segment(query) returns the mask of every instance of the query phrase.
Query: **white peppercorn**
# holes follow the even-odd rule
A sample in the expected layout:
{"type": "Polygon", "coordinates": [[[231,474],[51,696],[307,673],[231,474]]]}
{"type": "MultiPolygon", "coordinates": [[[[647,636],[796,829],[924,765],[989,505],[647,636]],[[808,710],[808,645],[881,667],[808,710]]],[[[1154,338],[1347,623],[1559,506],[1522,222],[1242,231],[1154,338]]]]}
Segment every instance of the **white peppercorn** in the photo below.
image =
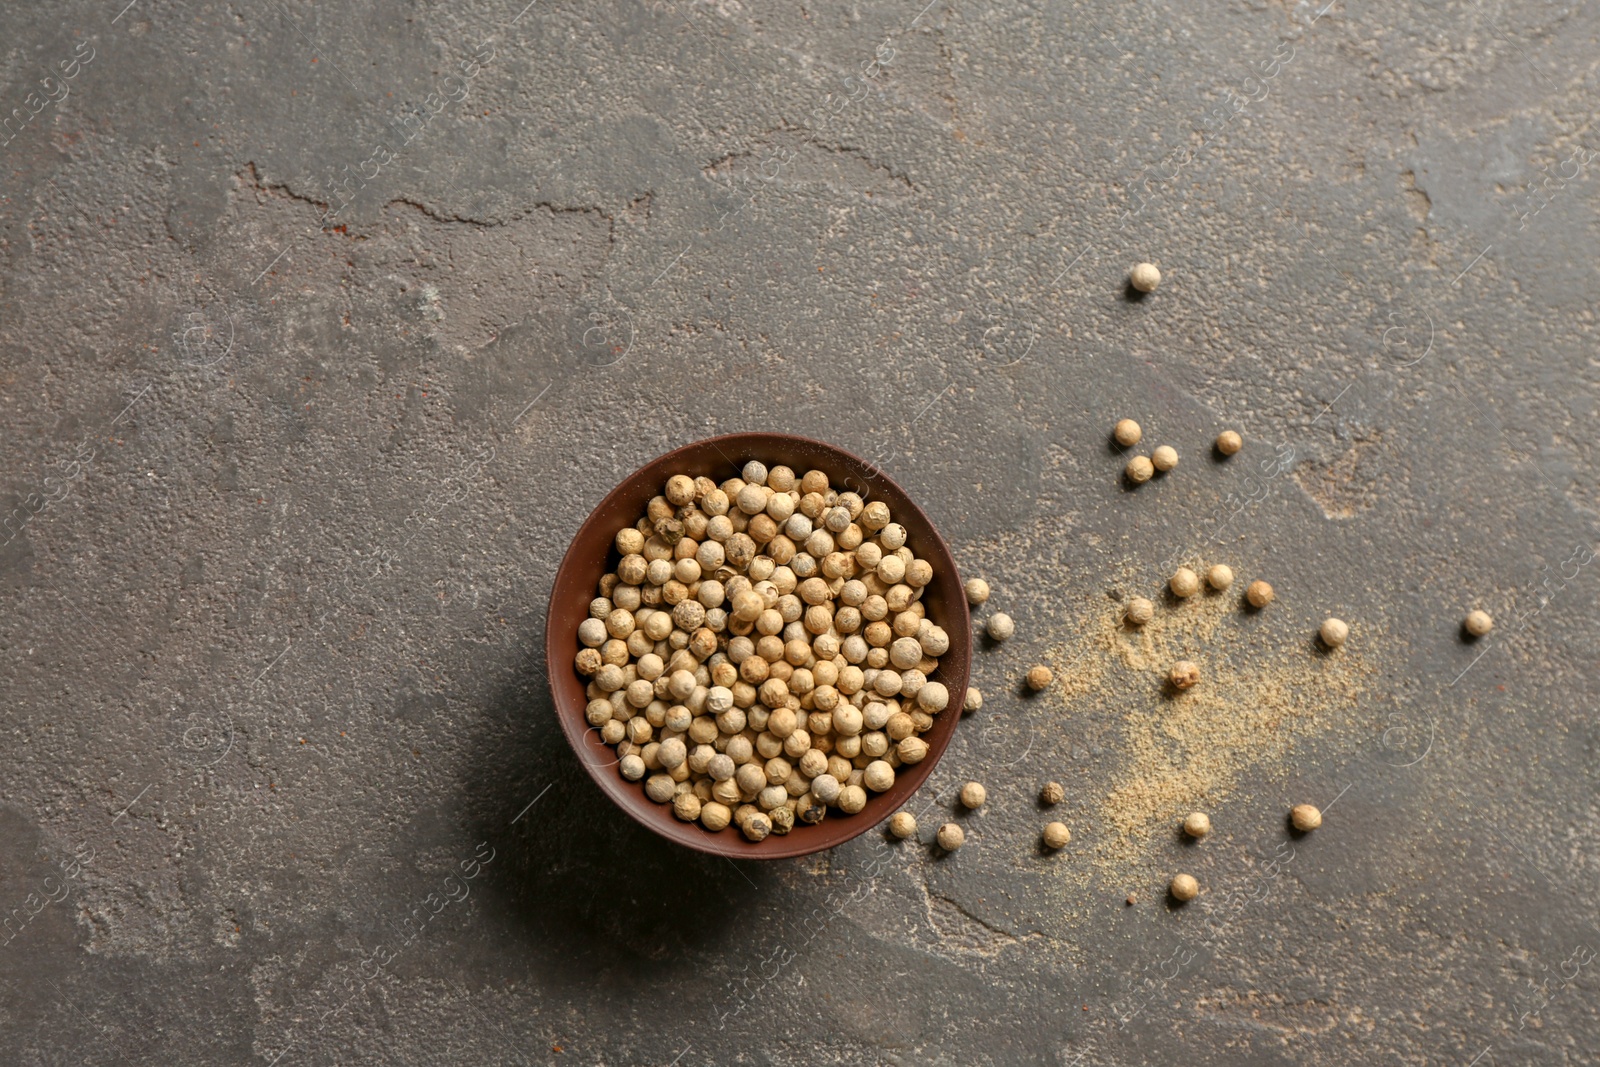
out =
{"type": "Polygon", "coordinates": [[[952,822],[943,824],[936,833],[936,840],[940,848],[948,852],[952,852],[960,848],[965,843],[965,835],[962,827],[952,822]]]}
{"type": "Polygon", "coordinates": [[[962,788],[959,794],[959,799],[963,806],[969,809],[976,809],[985,803],[987,796],[985,787],[976,781],[969,781],[962,788]]]}
{"type": "Polygon", "coordinates": [[[1159,285],[1161,281],[1161,273],[1155,265],[1147,262],[1141,262],[1131,269],[1129,275],[1130,284],[1138,291],[1142,293],[1149,293],[1154,291],[1159,285]]]}
{"type": "Polygon", "coordinates": [[[908,736],[897,743],[894,750],[903,764],[912,765],[919,763],[927,756],[929,749],[927,743],[917,736],[908,736]]]}
{"type": "Polygon", "coordinates": [[[1197,839],[1203,838],[1211,832],[1211,823],[1208,816],[1202,812],[1190,812],[1183,821],[1183,830],[1189,837],[1197,839]]]}
{"type": "Polygon", "coordinates": [[[888,762],[881,760],[875,760],[868,764],[864,769],[863,783],[867,789],[877,792],[884,792],[893,787],[895,779],[894,769],[888,762]]]}
{"type": "Polygon", "coordinates": [[[966,712],[975,712],[981,709],[983,702],[983,696],[980,690],[975,687],[968,687],[964,701],[963,710],[966,712]]]}
{"type": "Polygon", "coordinates": [[[1001,612],[990,617],[986,625],[986,631],[989,637],[996,641],[1004,641],[1014,635],[1015,627],[1014,622],[1008,614],[1001,612]]]}
{"type": "Polygon", "coordinates": [[[1191,661],[1183,660],[1174,664],[1169,673],[1169,681],[1174,688],[1180,690],[1186,690],[1193,687],[1200,679],[1200,671],[1197,665],[1191,661]]]}
{"type": "Polygon", "coordinates": [[[1117,444],[1123,448],[1129,448],[1138,444],[1142,438],[1142,427],[1133,419],[1124,418],[1117,422],[1113,431],[1113,437],[1117,444]]]}
{"type": "Polygon", "coordinates": [[[865,808],[868,799],[866,791],[861,785],[851,784],[845,786],[841,789],[837,804],[840,810],[847,814],[856,814],[865,808]]]}
{"type": "Polygon", "coordinates": [[[796,805],[797,817],[804,823],[810,825],[818,824],[825,819],[827,811],[827,805],[814,795],[808,794],[799,799],[796,805]]]}
{"type": "Polygon", "coordinates": [[[1307,804],[1295,805],[1291,810],[1291,822],[1294,828],[1303,833],[1308,833],[1320,827],[1322,820],[1322,814],[1315,806],[1307,804]]]}
{"type": "Polygon", "coordinates": [[[1175,468],[1179,460],[1178,454],[1172,446],[1162,445],[1153,450],[1151,457],[1151,463],[1156,471],[1166,472],[1175,468]]]}
{"type": "Polygon", "coordinates": [[[673,737],[663,741],[657,752],[657,756],[662,766],[670,770],[685,762],[687,758],[687,747],[681,739],[673,737]]]}
{"type": "Polygon", "coordinates": [[[645,784],[645,793],[653,801],[657,803],[665,803],[672,800],[676,794],[676,784],[668,774],[657,774],[649,777],[645,784]]]}
{"type": "Polygon", "coordinates": [[[602,699],[590,700],[586,707],[585,716],[586,720],[590,726],[598,728],[611,721],[613,714],[613,707],[609,700],[602,699]]]}
{"type": "Polygon", "coordinates": [[[1058,850],[1064,847],[1070,842],[1071,836],[1070,831],[1066,825],[1057,821],[1048,823],[1043,829],[1043,841],[1046,847],[1053,850],[1058,850]]]}
{"type": "Polygon", "coordinates": [[[976,606],[987,601],[990,595],[990,588],[987,582],[980,578],[971,578],[965,584],[964,589],[969,603],[976,606]]]}
{"type": "Polygon", "coordinates": [[[747,839],[753,842],[758,842],[765,839],[772,832],[772,822],[766,813],[758,811],[748,816],[740,825],[742,831],[747,839]]]}
{"type": "Polygon", "coordinates": [[[1040,799],[1042,803],[1052,806],[1059,803],[1064,799],[1065,793],[1064,789],[1058,782],[1050,781],[1041,788],[1040,799]]]}
{"type": "Polygon", "coordinates": [[[917,824],[915,818],[910,812],[900,811],[893,815],[889,821],[888,828],[891,834],[898,839],[904,840],[914,836],[917,830],[917,824]]]}
{"type": "Polygon", "coordinates": [[[1323,622],[1319,630],[1319,635],[1324,643],[1330,648],[1338,648],[1344,645],[1348,637],[1349,629],[1348,624],[1337,618],[1330,617],[1323,622]]]}
{"type": "Polygon", "coordinates": [[[1238,432],[1231,430],[1225,430],[1217,437],[1215,445],[1217,451],[1225,457],[1235,455],[1242,447],[1242,438],[1238,432]]]}
{"type": "Polygon", "coordinates": [[[1154,604],[1148,599],[1141,597],[1135,597],[1129,600],[1125,615],[1126,620],[1130,625],[1142,626],[1150,622],[1154,613],[1154,604]]]}
{"type": "Polygon", "coordinates": [[[699,816],[701,824],[705,829],[715,832],[726,828],[731,822],[732,812],[730,808],[721,802],[711,801],[703,804],[699,816]]]}
{"type": "Polygon", "coordinates": [[[1195,898],[1199,892],[1199,884],[1193,876],[1186,874],[1178,874],[1171,880],[1169,891],[1172,897],[1180,903],[1189,901],[1195,898]]]}
{"type": "Polygon", "coordinates": [[[1148,457],[1136,455],[1127,462],[1125,469],[1125,474],[1128,480],[1135,484],[1141,484],[1149,480],[1155,471],[1152,462],[1148,457]]]}
{"type": "Polygon", "coordinates": [[[634,754],[625,755],[620,761],[619,770],[622,776],[630,781],[637,781],[645,775],[647,769],[643,759],[639,756],[634,754]]]}
{"type": "Polygon", "coordinates": [[[1169,582],[1169,587],[1173,594],[1181,598],[1189,598],[1199,591],[1200,581],[1194,571],[1186,567],[1180,567],[1173,574],[1169,582]]]}
{"type": "Polygon", "coordinates": [[[1251,582],[1246,591],[1246,599],[1250,606],[1259,609],[1272,602],[1275,597],[1275,591],[1269,583],[1259,579],[1251,582]]]}
{"type": "Polygon", "coordinates": [[[1480,609],[1469,612],[1464,621],[1464,628],[1471,637],[1481,637],[1489,633],[1493,626],[1492,617],[1485,611],[1480,609]]]}
{"type": "Polygon", "coordinates": [[[1048,666],[1038,665],[1027,671],[1026,682],[1030,689],[1037,692],[1045,689],[1053,682],[1053,673],[1048,666]]]}
{"type": "Polygon", "coordinates": [[[1235,577],[1231,568],[1224,564],[1216,564],[1209,568],[1206,575],[1208,584],[1214,589],[1220,592],[1230,587],[1235,577]]]}
{"type": "Polygon", "coordinates": [[[597,647],[603,644],[608,636],[608,630],[605,622],[600,619],[591,617],[584,620],[578,626],[578,637],[581,644],[590,647],[597,647]]]}
{"type": "Polygon", "coordinates": [[[932,715],[936,715],[950,705],[950,688],[940,681],[930,681],[917,690],[917,707],[932,715]]]}
{"type": "Polygon", "coordinates": [[[763,482],[777,493],[786,495],[798,485],[798,479],[793,470],[785,465],[775,465],[768,470],[763,482]]]}

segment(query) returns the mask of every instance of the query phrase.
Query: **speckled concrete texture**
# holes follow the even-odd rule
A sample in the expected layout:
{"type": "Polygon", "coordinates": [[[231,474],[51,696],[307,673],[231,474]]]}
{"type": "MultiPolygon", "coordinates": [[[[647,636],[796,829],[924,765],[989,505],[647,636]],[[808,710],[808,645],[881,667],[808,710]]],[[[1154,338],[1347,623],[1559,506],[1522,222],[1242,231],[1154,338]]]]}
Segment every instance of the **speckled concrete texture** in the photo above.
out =
{"type": "Polygon", "coordinates": [[[1597,397],[1600,14],[1591,4],[1456,0],[982,5],[710,2],[196,3],[69,0],[0,10],[0,692],[0,1061],[9,1064],[897,1064],[1594,1064],[1600,1054],[1600,736],[1597,397]],[[540,654],[551,572],[589,508],[624,474],[675,444],[744,428],[809,433],[875,460],[923,504],[1017,636],[978,655],[984,709],[967,717],[921,799],[919,841],[872,834],[809,860],[741,865],[675,849],[605,806],[553,723],[540,654]],[[1108,432],[1124,416],[1181,453],[1178,469],[1131,489],[1108,432]],[[1172,567],[1221,561],[1240,576],[1230,595],[1180,603],[1159,594],[1172,567]],[[1202,684],[1175,696],[1158,679],[1176,654],[1201,664],[1202,684]],[[1121,626],[1121,604],[1138,594],[1158,602],[1149,634],[1121,626]],[[1330,654],[1313,637],[1328,614],[1351,623],[1347,646],[1330,654]],[[1165,274],[1155,294],[1131,293],[1126,272],[1147,259],[1165,274]],[[1325,809],[1323,827],[1300,837],[1285,818],[1302,801],[1325,809]],[[988,786],[984,808],[957,816],[953,794],[969,778],[988,786]],[[1200,879],[1200,898],[1178,907],[1164,887],[1181,870],[1200,879]],[[1214,833],[1186,844],[1177,827],[1191,808],[1209,813],[1214,833]],[[1279,592],[1259,614],[1235,603],[1257,576],[1279,592]],[[969,841],[945,857],[930,842],[953,817],[969,841]],[[1056,671],[1050,690],[1026,695],[1021,677],[1036,662],[1056,671]],[[1475,642],[1459,626],[1480,606],[1497,626],[1475,642]],[[1038,845],[1051,818],[1074,834],[1060,853],[1038,845]],[[1247,443],[1226,461],[1209,444],[1227,427],[1247,443]],[[1048,811],[1035,798],[1050,778],[1067,796],[1048,811]]]}

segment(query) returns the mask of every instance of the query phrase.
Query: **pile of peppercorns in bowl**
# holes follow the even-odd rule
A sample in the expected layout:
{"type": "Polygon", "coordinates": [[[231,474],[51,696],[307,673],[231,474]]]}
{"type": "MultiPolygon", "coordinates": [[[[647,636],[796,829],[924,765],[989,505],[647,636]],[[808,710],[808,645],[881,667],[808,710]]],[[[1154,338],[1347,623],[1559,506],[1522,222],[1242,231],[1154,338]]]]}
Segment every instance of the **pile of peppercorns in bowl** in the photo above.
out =
{"type": "Polygon", "coordinates": [[[636,819],[694,848],[737,855],[797,855],[832,846],[887,818],[925,779],[960,713],[971,649],[966,602],[947,547],[927,519],[880,471],[836,449],[802,438],[753,434],[712,440],[660,458],[613,492],[580,531],[553,589],[547,647],[558,715],[592,777],[636,819]],[[575,552],[589,570],[587,593],[579,594],[575,552]],[[727,456],[762,456],[734,466],[727,456]]]}

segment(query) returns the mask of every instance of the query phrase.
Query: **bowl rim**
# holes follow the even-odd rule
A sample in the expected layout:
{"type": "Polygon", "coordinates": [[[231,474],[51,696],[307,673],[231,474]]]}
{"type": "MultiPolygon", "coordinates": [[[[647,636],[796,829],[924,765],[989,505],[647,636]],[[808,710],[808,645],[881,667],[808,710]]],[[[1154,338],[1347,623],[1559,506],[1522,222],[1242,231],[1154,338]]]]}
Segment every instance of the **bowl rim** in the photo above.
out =
{"type": "Polygon", "coordinates": [[[813,854],[843,844],[882,824],[916,795],[946,750],[961,718],[973,651],[970,612],[953,554],[932,520],[909,493],[877,465],[828,442],[801,435],[766,431],[746,431],[704,438],[676,447],[649,460],[613,486],[590,510],[574,534],[556,572],[546,607],[545,664],[553,711],[575,756],[603,793],[635,821],[669,840],[703,853],[742,859],[781,859],[813,854]],[[736,476],[743,463],[777,449],[814,452],[845,469],[829,478],[869,499],[900,498],[890,502],[898,523],[920,527],[908,541],[935,567],[935,581],[948,576],[949,584],[937,601],[946,617],[943,627],[952,639],[933,677],[950,688],[951,702],[924,736],[930,742],[927,756],[908,770],[901,768],[894,786],[883,794],[871,794],[865,811],[848,817],[831,810],[825,822],[752,843],[734,828],[715,833],[671,815],[671,804],[657,804],[643,794],[643,782],[629,782],[615,771],[614,748],[603,743],[584,717],[587,701],[582,680],[571,662],[576,653],[576,628],[596,590],[576,573],[593,566],[597,538],[605,545],[601,574],[614,556],[615,516],[610,514],[652,485],[635,510],[641,515],[648,499],[658,494],[675,461],[702,461],[710,448],[736,476]],[[603,752],[613,754],[609,764],[599,758],[603,752]]]}

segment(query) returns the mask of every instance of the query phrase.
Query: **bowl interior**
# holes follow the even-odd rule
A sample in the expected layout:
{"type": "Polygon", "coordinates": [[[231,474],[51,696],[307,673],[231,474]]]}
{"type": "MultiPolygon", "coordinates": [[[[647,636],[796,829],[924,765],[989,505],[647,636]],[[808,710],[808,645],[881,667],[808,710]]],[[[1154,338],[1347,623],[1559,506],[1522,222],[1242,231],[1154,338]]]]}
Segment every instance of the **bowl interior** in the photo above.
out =
{"type": "Polygon", "coordinates": [[[924,512],[886,474],[848,452],[805,437],[769,433],[740,433],[699,441],[657,457],[623,481],[603,499],[576,533],[554,581],[547,618],[546,655],[556,714],[573,749],[601,790],[636,820],[665,837],[706,853],[747,859],[792,857],[825,850],[867,831],[910,802],[943,753],[961,716],[971,657],[970,617],[958,572],[948,547],[924,512]],[[751,843],[734,827],[715,834],[674,817],[670,804],[657,804],[644,794],[642,782],[629,782],[617,772],[617,755],[585,721],[585,681],[575,668],[578,624],[585,618],[601,577],[616,566],[615,532],[636,522],[670,475],[706,476],[718,482],[736,476],[744,463],[752,459],[789,466],[799,474],[815,468],[827,473],[835,489],[850,489],[869,501],[882,500],[907,531],[909,548],[932,565],[934,576],[922,598],[928,617],[947,631],[951,643],[932,678],[948,686],[952,702],[923,737],[930,747],[927,757],[917,765],[899,768],[894,786],[884,794],[872,794],[864,811],[845,816],[833,808],[819,825],[797,825],[790,833],[751,843]]]}

